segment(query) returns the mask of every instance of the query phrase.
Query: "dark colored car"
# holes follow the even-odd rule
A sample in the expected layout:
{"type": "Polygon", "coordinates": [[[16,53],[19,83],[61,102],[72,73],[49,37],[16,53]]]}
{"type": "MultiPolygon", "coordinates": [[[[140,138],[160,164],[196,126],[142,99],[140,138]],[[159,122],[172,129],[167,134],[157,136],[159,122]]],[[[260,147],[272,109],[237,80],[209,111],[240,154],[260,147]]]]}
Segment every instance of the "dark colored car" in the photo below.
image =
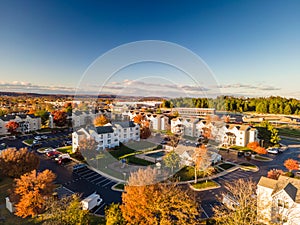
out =
{"type": "Polygon", "coordinates": [[[77,164],[73,166],[73,171],[77,170],[81,168],[84,168],[88,165],[84,164],[77,164]]]}
{"type": "Polygon", "coordinates": [[[244,156],[244,152],[242,151],[238,151],[237,156],[240,157],[244,156]]]}
{"type": "Polygon", "coordinates": [[[59,165],[60,164],[65,164],[71,162],[71,159],[69,158],[61,158],[57,161],[59,165]]]}

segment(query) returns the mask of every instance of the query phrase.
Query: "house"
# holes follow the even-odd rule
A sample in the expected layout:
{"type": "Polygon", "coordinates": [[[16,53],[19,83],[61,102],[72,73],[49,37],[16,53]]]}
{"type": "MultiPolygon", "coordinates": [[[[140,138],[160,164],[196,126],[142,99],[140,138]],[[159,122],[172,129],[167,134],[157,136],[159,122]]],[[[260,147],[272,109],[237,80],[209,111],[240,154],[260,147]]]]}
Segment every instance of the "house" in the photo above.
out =
{"type": "Polygon", "coordinates": [[[9,114],[0,117],[0,135],[4,135],[9,134],[8,129],[7,131],[6,125],[8,122],[13,121],[17,122],[19,125],[18,129],[17,127],[17,132],[27,133],[33,131],[35,131],[41,129],[41,118],[36,116],[32,114],[9,114]]]}
{"type": "Polygon", "coordinates": [[[140,129],[139,125],[134,123],[131,121],[124,121],[122,122],[115,122],[112,124],[108,123],[103,126],[94,127],[86,128],[82,128],[72,133],[72,139],[73,153],[77,150],[80,144],[80,141],[86,138],[94,138],[98,145],[98,149],[112,148],[120,145],[120,142],[125,143],[129,141],[140,141],[140,129]]]}
{"type": "Polygon", "coordinates": [[[185,118],[179,117],[171,120],[171,132],[173,133],[185,135],[198,138],[198,137],[205,136],[211,138],[225,146],[237,145],[238,146],[247,146],[247,144],[251,142],[258,141],[258,133],[257,129],[252,127],[248,125],[234,124],[226,124],[221,121],[213,121],[211,122],[206,120],[202,120],[194,118],[185,118]]]}
{"type": "Polygon", "coordinates": [[[247,144],[251,142],[258,141],[258,136],[257,138],[258,133],[257,129],[252,127],[248,125],[240,125],[232,124],[228,125],[227,123],[224,128],[224,132],[222,140],[222,145],[227,147],[228,146],[236,145],[239,146],[247,146],[247,144]]]}
{"type": "MultiPolygon", "coordinates": [[[[194,164],[193,156],[195,147],[191,146],[181,145],[183,144],[178,144],[178,145],[175,150],[176,153],[180,156],[182,165],[193,166],[194,164]]],[[[213,149],[208,148],[207,150],[207,154],[211,164],[215,164],[221,161],[222,160],[222,156],[219,154],[213,149]]]]}
{"type": "Polygon", "coordinates": [[[281,176],[276,180],[265,177],[261,177],[257,185],[257,207],[258,217],[259,221],[265,224],[276,223],[286,225],[296,225],[300,224],[300,179],[292,178],[284,176],[281,176]]]}

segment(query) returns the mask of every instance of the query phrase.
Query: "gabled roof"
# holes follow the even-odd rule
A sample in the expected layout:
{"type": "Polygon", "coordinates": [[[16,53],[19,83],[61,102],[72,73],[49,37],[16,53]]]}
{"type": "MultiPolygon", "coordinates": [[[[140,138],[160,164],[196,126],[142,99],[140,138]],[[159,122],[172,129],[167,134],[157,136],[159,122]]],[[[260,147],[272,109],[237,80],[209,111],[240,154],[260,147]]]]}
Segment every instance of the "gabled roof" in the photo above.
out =
{"type": "Polygon", "coordinates": [[[133,121],[124,121],[120,122],[113,122],[113,125],[119,125],[123,128],[134,127],[136,126],[133,121]]]}
{"type": "Polygon", "coordinates": [[[276,195],[277,193],[281,191],[285,191],[291,198],[295,202],[300,203],[300,180],[295,178],[292,178],[284,176],[279,176],[278,180],[271,179],[266,177],[261,177],[260,181],[259,181],[258,185],[272,189],[273,189],[272,195],[276,195]]]}
{"type": "Polygon", "coordinates": [[[272,189],[274,189],[276,185],[277,182],[278,181],[270,178],[264,177],[262,176],[259,181],[258,184],[258,185],[272,189]]]}
{"type": "Polygon", "coordinates": [[[97,133],[100,134],[113,133],[114,131],[112,126],[97,126],[99,127],[95,127],[97,133]]]}

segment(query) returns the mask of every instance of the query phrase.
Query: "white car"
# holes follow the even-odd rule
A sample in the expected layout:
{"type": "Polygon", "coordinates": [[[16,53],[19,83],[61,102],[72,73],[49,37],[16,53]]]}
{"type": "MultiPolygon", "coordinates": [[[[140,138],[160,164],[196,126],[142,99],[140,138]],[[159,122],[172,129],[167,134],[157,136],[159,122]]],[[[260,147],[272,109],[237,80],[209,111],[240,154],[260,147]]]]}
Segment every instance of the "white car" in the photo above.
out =
{"type": "Polygon", "coordinates": [[[41,138],[45,140],[49,138],[45,135],[42,135],[41,138]]]}
{"type": "Polygon", "coordinates": [[[37,140],[41,140],[42,139],[41,136],[35,136],[34,139],[37,140]]]}
{"type": "Polygon", "coordinates": [[[54,159],[57,161],[61,159],[65,159],[66,158],[70,159],[70,155],[67,153],[63,153],[65,154],[61,154],[56,158],[54,159]]]}
{"type": "Polygon", "coordinates": [[[43,154],[47,154],[45,153],[50,152],[54,150],[54,149],[50,147],[51,148],[42,149],[38,149],[37,152],[43,154]]]}
{"type": "Polygon", "coordinates": [[[273,154],[278,154],[279,153],[278,148],[268,148],[267,151],[268,153],[273,154]]]}

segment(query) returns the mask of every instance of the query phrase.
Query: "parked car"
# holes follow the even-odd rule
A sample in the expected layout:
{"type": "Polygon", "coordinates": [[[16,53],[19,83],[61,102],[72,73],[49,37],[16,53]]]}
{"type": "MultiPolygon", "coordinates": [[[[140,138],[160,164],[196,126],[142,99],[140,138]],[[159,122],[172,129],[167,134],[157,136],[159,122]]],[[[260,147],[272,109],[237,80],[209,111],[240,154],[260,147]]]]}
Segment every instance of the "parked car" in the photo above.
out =
{"type": "Polygon", "coordinates": [[[50,151],[46,153],[47,156],[51,158],[55,156],[56,157],[61,154],[61,153],[55,150],[51,151],[50,151]]]}
{"type": "Polygon", "coordinates": [[[38,149],[37,152],[43,154],[45,154],[49,152],[54,151],[54,149],[50,147],[51,148],[42,149],[38,149]]]}
{"type": "Polygon", "coordinates": [[[102,199],[99,194],[95,193],[92,194],[81,201],[83,211],[84,210],[90,210],[94,208],[95,207],[100,205],[102,201],[102,199]]]}
{"type": "Polygon", "coordinates": [[[55,158],[56,162],[57,161],[61,159],[68,158],[70,159],[70,155],[67,153],[63,153],[65,154],[59,154],[58,157],[55,158]]]}
{"type": "Polygon", "coordinates": [[[244,152],[242,151],[238,151],[237,156],[240,157],[244,156],[244,152]]]}
{"type": "Polygon", "coordinates": [[[41,140],[42,139],[41,136],[35,136],[34,139],[37,140],[41,140]]]}
{"type": "Polygon", "coordinates": [[[268,153],[273,154],[278,154],[279,153],[278,148],[268,148],[267,151],[268,153]]]}
{"type": "Polygon", "coordinates": [[[71,158],[58,158],[60,159],[56,162],[59,164],[65,164],[72,161],[71,158]]]}
{"type": "Polygon", "coordinates": [[[45,140],[48,139],[48,136],[44,135],[42,135],[41,138],[45,140]]]}
{"type": "Polygon", "coordinates": [[[73,171],[77,170],[81,168],[87,167],[87,165],[85,164],[77,164],[73,166],[73,171]]]}

